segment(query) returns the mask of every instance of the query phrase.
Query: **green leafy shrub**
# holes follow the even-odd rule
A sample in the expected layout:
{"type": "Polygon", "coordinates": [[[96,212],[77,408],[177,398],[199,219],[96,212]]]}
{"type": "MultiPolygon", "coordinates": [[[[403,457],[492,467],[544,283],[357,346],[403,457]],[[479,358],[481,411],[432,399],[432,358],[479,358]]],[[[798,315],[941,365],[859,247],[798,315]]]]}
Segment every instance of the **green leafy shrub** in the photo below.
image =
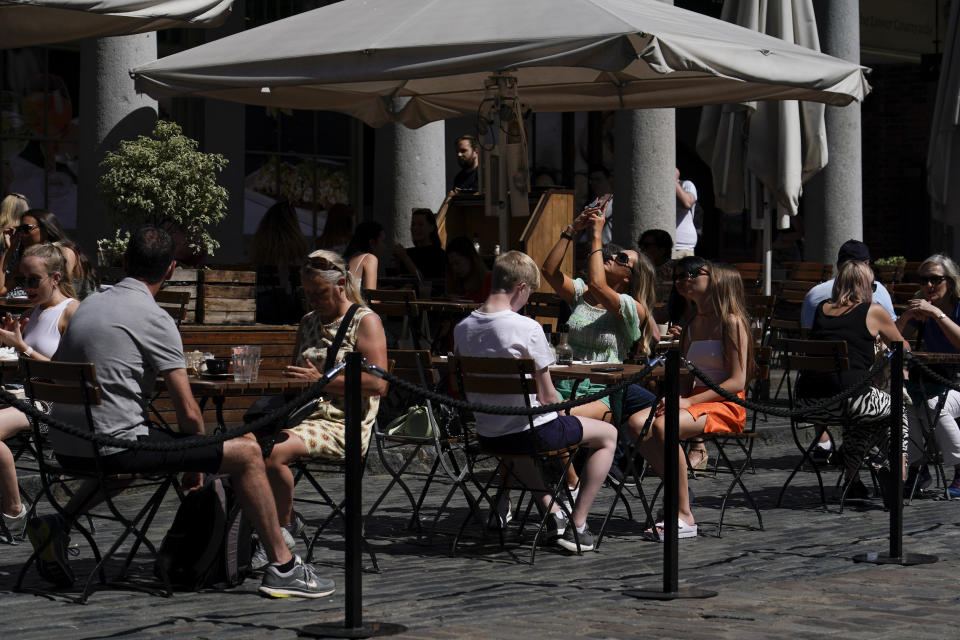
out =
{"type": "Polygon", "coordinates": [[[105,171],[99,182],[100,195],[117,223],[128,228],[149,224],[172,230],[181,229],[192,252],[212,255],[220,245],[210,234],[209,229],[219,223],[226,215],[228,191],[217,183],[217,175],[228,163],[223,155],[200,152],[196,141],[182,134],[181,128],[173,122],[158,121],[151,136],[140,136],[135,140],[121,142],[117,151],[108,152],[101,166],[105,171]]]}
{"type": "Polygon", "coordinates": [[[905,256],[891,256],[893,257],[880,258],[874,261],[874,265],[879,266],[898,266],[905,265],[906,261],[905,256]]]}

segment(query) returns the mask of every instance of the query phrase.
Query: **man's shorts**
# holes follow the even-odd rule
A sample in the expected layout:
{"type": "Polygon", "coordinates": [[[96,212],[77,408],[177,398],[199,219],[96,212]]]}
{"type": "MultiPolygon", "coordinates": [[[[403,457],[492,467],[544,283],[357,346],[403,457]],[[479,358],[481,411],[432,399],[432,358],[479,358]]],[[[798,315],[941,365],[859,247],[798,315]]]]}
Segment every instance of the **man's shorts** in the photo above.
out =
{"type": "Polygon", "coordinates": [[[583,430],[579,419],[575,416],[559,415],[555,420],[524,431],[512,433],[496,437],[477,436],[481,446],[484,451],[495,454],[510,455],[528,455],[543,452],[560,450],[580,443],[583,438],[583,430]]]}
{"type": "MultiPolygon", "coordinates": [[[[223,454],[223,442],[218,442],[176,451],[160,451],[132,449],[101,457],[104,472],[108,474],[136,473],[145,474],[160,472],[202,472],[212,474],[218,472],[222,464],[223,454]]],[[[57,461],[66,469],[81,471],[96,471],[96,464],[94,458],[56,454],[57,461]]],[[[175,442],[177,437],[162,431],[151,430],[149,434],[138,437],[137,442],[175,442]]],[[[186,437],[186,433],[179,436],[186,437]]]]}
{"type": "Polygon", "coordinates": [[[622,417],[624,421],[635,413],[652,406],[657,397],[653,393],[639,385],[635,384],[631,384],[624,389],[622,407],[622,417]]]}

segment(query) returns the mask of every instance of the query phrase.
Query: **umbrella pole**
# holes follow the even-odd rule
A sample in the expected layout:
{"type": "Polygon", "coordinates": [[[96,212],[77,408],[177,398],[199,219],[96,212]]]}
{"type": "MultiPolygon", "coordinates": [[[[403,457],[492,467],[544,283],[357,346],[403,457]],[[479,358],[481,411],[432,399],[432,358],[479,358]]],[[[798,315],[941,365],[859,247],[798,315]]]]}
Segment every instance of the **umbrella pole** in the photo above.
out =
{"type": "Polygon", "coordinates": [[[759,204],[763,213],[762,247],[763,251],[762,261],[763,267],[764,295],[767,296],[771,295],[772,273],[772,236],[773,214],[769,202],[769,193],[767,187],[762,187],[757,190],[758,194],[762,194],[759,204]]]}

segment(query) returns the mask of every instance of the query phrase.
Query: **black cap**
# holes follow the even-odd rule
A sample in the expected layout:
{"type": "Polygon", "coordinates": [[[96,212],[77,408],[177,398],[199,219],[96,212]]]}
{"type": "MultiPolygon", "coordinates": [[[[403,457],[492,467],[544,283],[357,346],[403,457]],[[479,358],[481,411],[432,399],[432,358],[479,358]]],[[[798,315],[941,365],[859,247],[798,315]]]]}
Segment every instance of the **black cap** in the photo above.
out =
{"type": "Polygon", "coordinates": [[[837,265],[841,265],[849,261],[870,261],[870,254],[869,249],[865,243],[851,239],[842,244],[838,252],[837,265]]]}

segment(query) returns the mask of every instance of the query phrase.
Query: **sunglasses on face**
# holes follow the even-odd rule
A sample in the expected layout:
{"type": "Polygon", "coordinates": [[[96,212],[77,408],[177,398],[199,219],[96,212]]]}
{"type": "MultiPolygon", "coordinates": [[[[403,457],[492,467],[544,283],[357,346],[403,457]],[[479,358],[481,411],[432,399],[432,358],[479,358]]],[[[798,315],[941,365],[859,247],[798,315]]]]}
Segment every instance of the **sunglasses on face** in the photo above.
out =
{"type": "Polygon", "coordinates": [[[919,281],[923,284],[927,284],[935,286],[938,285],[946,279],[946,276],[940,275],[933,275],[929,276],[921,276],[919,281]]]}
{"type": "Polygon", "coordinates": [[[16,231],[19,233],[28,233],[39,226],[36,224],[30,225],[32,224],[22,224],[16,227],[16,231]]]}
{"type": "Polygon", "coordinates": [[[701,268],[694,271],[684,272],[674,274],[674,281],[679,281],[691,279],[694,279],[702,275],[709,275],[709,272],[705,268],[701,268]]]}
{"type": "Polygon", "coordinates": [[[611,256],[615,263],[620,265],[630,267],[630,255],[624,252],[620,252],[612,256],[611,256]]]}

